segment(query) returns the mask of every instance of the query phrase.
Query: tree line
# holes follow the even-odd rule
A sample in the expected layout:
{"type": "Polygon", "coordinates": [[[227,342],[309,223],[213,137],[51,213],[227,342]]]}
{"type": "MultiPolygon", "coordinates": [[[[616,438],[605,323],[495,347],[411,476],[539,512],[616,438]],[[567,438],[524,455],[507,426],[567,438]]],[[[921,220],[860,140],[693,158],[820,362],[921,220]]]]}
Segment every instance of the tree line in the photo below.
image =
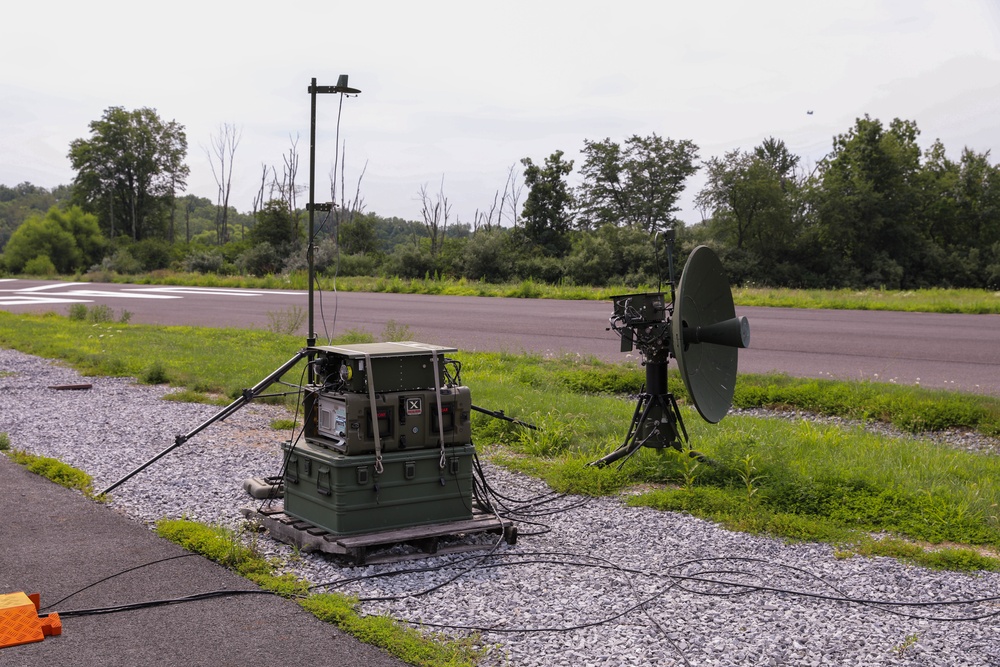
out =
{"type": "MultiPolygon", "coordinates": [[[[939,140],[922,150],[916,122],[896,119],[887,124],[865,115],[833,140],[830,152],[809,170],[778,137],[702,160],[694,142],[651,135],[583,142],[576,186],[569,185],[575,165],[558,149],[538,163],[528,156],[509,169],[507,181],[488,204],[464,222],[452,212],[443,179],[437,191],[419,187],[419,220],[390,219],[364,210],[361,178],[349,198],[343,172],[332,186],[333,211],[316,213],[315,262],[318,270],[341,275],[442,276],[499,282],[528,279],[591,285],[654,286],[664,275],[666,262],[658,238],[668,229],[676,232],[681,258],[696,244],[710,244],[721,256],[733,283],[816,288],[1000,287],[1000,169],[984,154],[965,147],[954,159],[939,140]],[[691,176],[702,169],[705,183],[694,199],[702,221],[686,225],[677,218],[679,201],[691,176]]],[[[186,136],[180,123],[162,121],[154,110],[111,108],[90,125],[90,137],[72,141],[68,154],[77,175],[72,184],[49,191],[26,183],[0,187],[0,268],[12,273],[139,272],[161,269],[261,275],[306,268],[306,214],[296,199],[304,188],[296,182],[298,157],[295,140],[279,168],[264,166],[252,212],[240,213],[228,204],[232,170],[241,133],[234,125],[222,125],[207,151],[219,188],[215,201],[181,193],[186,186],[186,136]]]]}

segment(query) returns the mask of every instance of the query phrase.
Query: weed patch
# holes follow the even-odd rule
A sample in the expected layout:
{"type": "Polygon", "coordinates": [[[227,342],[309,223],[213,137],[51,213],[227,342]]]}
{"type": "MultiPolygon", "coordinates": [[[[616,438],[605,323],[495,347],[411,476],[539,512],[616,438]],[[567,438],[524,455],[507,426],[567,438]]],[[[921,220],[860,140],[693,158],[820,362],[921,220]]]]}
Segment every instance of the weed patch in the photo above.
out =
{"type": "Polygon", "coordinates": [[[93,493],[92,478],[85,472],[53,458],[31,454],[24,451],[9,448],[9,440],[7,440],[8,455],[15,462],[23,466],[31,472],[46,478],[63,487],[80,491],[86,496],[94,497],[93,493]]]}
{"type": "Polygon", "coordinates": [[[456,640],[440,636],[437,641],[429,640],[418,632],[384,616],[362,616],[357,613],[354,601],[343,596],[330,594],[315,594],[299,603],[321,620],[331,623],[366,643],[380,647],[409,664],[430,667],[448,666],[459,667],[476,665],[482,652],[475,648],[477,642],[475,638],[456,640]]]}
{"type": "Polygon", "coordinates": [[[299,598],[299,604],[322,620],[333,624],[364,642],[381,647],[390,653],[414,665],[441,666],[475,666],[479,652],[474,649],[475,640],[430,639],[390,618],[378,616],[361,616],[356,610],[356,600],[334,593],[309,595],[308,584],[289,574],[275,575],[276,565],[261,555],[257,549],[252,535],[248,544],[239,533],[224,528],[181,519],[164,519],[156,523],[156,534],[234,571],[270,591],[282,596],[299,598]]]}
{"type": "Polygon", "coordinates": [[[259,554],[253,534],[249,544],[244,542],[240,533],[218,526],[211,526],[183,519],[171,520],[165,519],[157,522],[156,529],[158,535],[225,567],[256,583],[266,590],[285,597],[306,595],[308,589],[306,583],[289,574],[274,575],[275,565],[259,554]]]}

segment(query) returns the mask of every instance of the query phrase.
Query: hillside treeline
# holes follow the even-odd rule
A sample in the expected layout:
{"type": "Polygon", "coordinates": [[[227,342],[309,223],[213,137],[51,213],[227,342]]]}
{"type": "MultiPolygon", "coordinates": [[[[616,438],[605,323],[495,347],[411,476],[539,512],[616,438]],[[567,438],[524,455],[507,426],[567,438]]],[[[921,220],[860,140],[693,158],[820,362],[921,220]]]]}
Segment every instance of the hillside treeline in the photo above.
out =
{"type": "MultiPolygon", "coordinates": [[[[866,115],[834,139],[828,156],[807,169],[780,139],[768,138],[759,145],[703,159],[692,142],[653,136],[584,142],[578,167],[558,149],[538,164],[525,157],[490,203],[463,220],[452,212],[445,188],[434,194],[421,187],[414,220],[383,217],[349,201],[315,215],[315,265],[319,271],[337,275],[442,276],[497,282],[528,279],[584,285],[652,285],[666,272],[662,232],[676,231],[679,259],[698,243],[710,244],[720,254],[734,283],[813,288],[1000,287],[1000,169],[984,154],[965,147],[954,155],[939,140],[922,150],[916,122],[895,119],[887,125],[866,115]],[[702,221],[686,225],[677,218],[679,200],[693,174],[700,171],[704,185],[694,198],[702,221]]],[[[70,150],[80,152],[78,178],[51,191],[27,183],[0,187],[0,268],[15,274],[132,273],[165,270],[262,275],[306,268],[306,213],[295,197],[302,189],[288,172],[263,181],[252,213],[241,213],[221,202],[177,193],[173,188],[184,181],[182,127],[170,124],[174,172],[159,177],[158,191],[140,194],[88,173],[96,148],[79,139],[70,150]]],[[[156,118],[112,108],[103,121],[153,122],[156,118]]],[[[93,143],[104,126],[95,121],[93,143]]],[[[101,149],[119,158],[113,147],[101,149]]]]}

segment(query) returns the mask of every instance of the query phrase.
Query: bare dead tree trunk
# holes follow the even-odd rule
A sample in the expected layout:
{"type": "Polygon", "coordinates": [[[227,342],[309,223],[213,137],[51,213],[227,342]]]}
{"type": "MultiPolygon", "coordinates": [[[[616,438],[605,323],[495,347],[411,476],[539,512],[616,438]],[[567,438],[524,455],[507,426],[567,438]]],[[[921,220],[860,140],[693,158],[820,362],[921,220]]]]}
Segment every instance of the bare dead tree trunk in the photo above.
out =
{"type": "Polygon", "coordinates": [[[267,184],[267,179],[270,168],[267,164],[262,163],[261,168],[262,166],[260,185],[258,190],[254,197],[252,205],[252,214],[255,218],[257,212],[262,210],[265,200],[265,188],[267,184]]]}
{"type": "MultiPolygon", "coordinates": [[[[338,190],[337,183],[338,174],[334,171],[330,176],[330,186],[331,200],[334,205],[331,215],[334,225],[334,237],[338,237],[341,224],[353,221],[354,217],[361,214],[364,208],[364,202],[360,193],[361,185],[369,163],[366,162],[356,182],[353,199],[347,199],[346,194],[346,141],[339,154],[343,156],[339,161],[340,174],[339,172],[340,186],[338,190]],[[340,200],[338,204],[338,191],[340,200]]],[[[339,245],[339,237],[337,241],[339,245]]]]}
{"type": "Polygon", "coordinates": [[[242,136],[242,129],[230,123],[223,123],[219,128],[218,134],[212,136],[210,149],[206,149],[213,175],[218,186],[216,223],[217,229],[217,241],[220,246],[229,241],[228,221],[229,211],[229,204],[234,156],[242,136]]]}
{"type": "Polygon", "coordinates": [[[493,229],[495,224],[499,226],[499,219],[498,206],[502,206],[502,202],[499,189],[494,194],[494,199],[488,211],[481,212],[477,209],[475,215],[473,232],[477,232],[481,227],[484,231],[489,232],[493,229]]]}
{"type": "Polygon", "coordinates": [[[442,176],[441,186],[436,196],[436,200],[432,202],[425,185],[421,186],[420,193],[422,208],[421,213],[430,238],[430,252],[432,257],[436,256],[442,246],[450,215],[451,207],[444,192],[444,177],[442,176]]]}
{"type": "Polygon", "coordinates": [[[503,196],[501,200],[501,210],[498,221],[503,218],[504,203],[509,211],[507,217],[513,227],[517,227],[520,219],[519,208],[519,204],[524,184],[519,182],[520,173],[516,171],[516,164],[509,168],[503,196]]]}
{"type": "Polygon", "coordinates": [[[289,212],[294,214],[297,209],[297,198],[298,190],[295,183],[297,176],[299,158],[297,150],[298,136],[293,139],[290,138],[291,144],[287,155],[283,157],[284,164],[282,184],[282,199],[286,202],[289,212]]]}

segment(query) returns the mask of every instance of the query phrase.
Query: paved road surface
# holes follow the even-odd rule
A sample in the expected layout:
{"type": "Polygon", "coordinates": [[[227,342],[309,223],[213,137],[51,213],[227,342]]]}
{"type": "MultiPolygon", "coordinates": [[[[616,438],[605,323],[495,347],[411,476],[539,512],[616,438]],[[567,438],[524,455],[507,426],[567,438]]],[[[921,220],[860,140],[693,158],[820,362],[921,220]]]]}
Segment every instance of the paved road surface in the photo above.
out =
{"type": "MultiPolygon", "coordinates": [[[[777,371],[800,377],[862,379],[910,384],[1000,396],[1000,316],[789,309],[747,307],[736,310],[751,321],[751,348],[740,352],[739,371],[757,373],[777,371]]],[[[316,293],[316,328],[321,344],[328,335],[339,335],[349,330],[364,330],[378,337],[390,321],[409,328],[412,339],[469,350],[529,352],[547,355],[580,354],[617,362],[626,359],[614,334],[607,330],[610,302],[537,300],[341,292],[316,293]]],[[[133,313],[131,322],[269,328],[271,320],[307,310],[306,292],[121,285],[0,279],[0,309],[17,312],[54,310],[65,314],[72,303],[101,303],[133,313]]],[[[299,331],[305,339],[305,323],[299,331]]]]}

